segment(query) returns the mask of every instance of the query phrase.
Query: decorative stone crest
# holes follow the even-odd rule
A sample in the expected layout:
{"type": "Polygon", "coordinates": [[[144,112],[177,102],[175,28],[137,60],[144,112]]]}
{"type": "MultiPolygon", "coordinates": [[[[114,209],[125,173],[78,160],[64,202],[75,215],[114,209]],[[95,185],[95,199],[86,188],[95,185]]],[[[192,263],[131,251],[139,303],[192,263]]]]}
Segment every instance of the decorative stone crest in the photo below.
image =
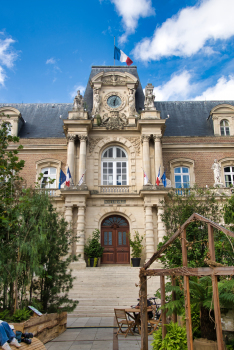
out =
{"type": "Polygon", "coordinates": [[[121,85],[126,83],[126,79],[124,77],[117,75],[114,73],[112,75],[108,76],[104,76],[102,80],[103,84],[106,85],[104,84],[111,85],[117,85],[115,84],[121,85]]]}
{"type": "Polygon", "coordinates": [[[103,117],[102,122],[100,126],[103,126],[107,128],[105,129],[123,129],[127,124],[127,120],[125,115],[123,112],[120,116],[118,111],[112,111],[111,110],[110,115],[106,113],[103,117]]]}
{"type": "Polygon", "coordinates": [[[154,87],[153,85],[149,83],[145,88],[145,100],[144,104],[145,110],[156,110],[155,106],[154,105],[155,94],[154,96],[153,92],[154,87]]]}
{"type": "Polygon", "coordinates": [[[80,89],[79,91],[78,89],[77,94],[74,99],[73,106],[73,111],[77,111],[81,109],[83,109],[84,104],[83,97],[80,93],[80,89]]]}

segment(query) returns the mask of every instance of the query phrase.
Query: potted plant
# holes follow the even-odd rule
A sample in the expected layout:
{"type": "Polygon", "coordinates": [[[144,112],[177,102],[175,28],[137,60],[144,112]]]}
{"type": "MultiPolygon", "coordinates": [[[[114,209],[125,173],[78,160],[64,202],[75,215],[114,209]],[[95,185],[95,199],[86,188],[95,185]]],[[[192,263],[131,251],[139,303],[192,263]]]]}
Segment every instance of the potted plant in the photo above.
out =
{"type": "Polygon", "coordinates": [[[141,256],[143,248],[143,245],[141,244],[144,238],[142,235],[141,237],[138,231],[135,231],[135,235],[133,239],[131,239],[131,235],[129,232],[129,239],[130,245],[132,249],[132,257],[131,259],[133,268],[134,267],[139,267],[140,265],[141,256]]]}
{"type": "Polygon", "coordinates": [[[97,266],[98,258],[102,257],[104,248],[101,246],[100,241],[100,231],[97,229],[95,229],[92,234],[92,235],[91,239],[90,237],[88,238],[84,248],[84,252],[88,260],[88,266],[92,267],[96,267],[97,266]]]}

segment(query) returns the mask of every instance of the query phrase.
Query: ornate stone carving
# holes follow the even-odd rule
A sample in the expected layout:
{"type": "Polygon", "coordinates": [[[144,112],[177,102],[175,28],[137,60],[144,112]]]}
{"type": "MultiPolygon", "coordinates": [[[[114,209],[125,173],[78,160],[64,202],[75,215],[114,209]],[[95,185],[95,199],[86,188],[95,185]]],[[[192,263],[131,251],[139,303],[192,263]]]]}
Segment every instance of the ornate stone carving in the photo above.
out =
{"type": "Polygon", "coordinates": [[[155,106],[154,105],[155,94],[154,96],[153,92],[154,86],[151,84],[147,84],[146,88],[145,89],[145,100],[144,104],[145,110],[156,110],[155,106]]]}
{"type": "Polygon", "coordinates": [[[98,142],[102,140],[102,139],[101,137],[93,138],[90,137],[89,140],[89,153],[92,154],[98,142]]]}
{"type": "Polygon", "coordinates": [[[125,114],[122,113],[120,117],[118,111],[111,111],[110,113],[110,117],[108,114],[105,114],[102,120],[101,126],[107,127],[105,128],[107,129],[123,129],[127,124],[127,120],[125,114]]]}
{"type": "Polygon", "coordinates": [[[99,94],[99,92],[97,88],[94,93],[93,100],[93,114],[96,115],[100,113],[101,97],[99,94]]]}
{"type": "Polygon", "coordinates": [[[89,138],[85,135],[78,135],[79,140],[82,141],[87,141],[88,139],[89,138]]]}
{"type": "Polygon", "coordinates": [[[211,168],[213,170],[214,174],[214,178],[215,184],[214,182],[214,187],[219,186],[223,186],[223,183],[221,181],[221,167],[217,160],[215,159],[213,164],[211,168]]]}
{"type": "Polygon", "coordinates": [[[123,77],[119,76],[114,73],[112,75],[108,76],[104,76],[102,80],[103,84],[112,85],[121,84],[121,85],[126,83],[126,79],[123,77]]]}
{"type": "Polygon", "coordinates": [[[151,135],[142,135],[141,137],[141,141],[142,143],[145,142],[149,142],[150,136],[151,135]]]}
{"type": "Polygon", "coordinates": [[[141,141],[140,137],[126,137],[133,145],[138,156],[140,153],[140,147],[141,141]]]}
{"type": "Polygon", "coordinates": [[[166,178],[166,186],[167,188],[171,188],[171,180],[170,180],[166,178]]]}
{"type": "Polygon", "coordinates": [[[129,94],[128,98],[129,106],[129,114],[130,116],[135,114],[136,110],[135,105],[135,89],[129,89],[129,94]]]}
{"type": "Polygon", "coordinates": [[[162,135],[153,135],[153,138],[155,142],[158,141],[160,142],[162,138],[162,135]]]}
{"type": "Polygon", "coordinates": [[[67,137],[68,141],[74,142],[76,137],[77,136],[73,134],[69,134],[67,137]]]}
{"type": "Polygon", "coordinates": [[[76,111],[80,109],[83,109],[84,101],[83,102],[83,97],[80,93],[80,89],[79,91],[78,89],[77,94],[74,99],[73,106],[73,110],[76,111]]]}

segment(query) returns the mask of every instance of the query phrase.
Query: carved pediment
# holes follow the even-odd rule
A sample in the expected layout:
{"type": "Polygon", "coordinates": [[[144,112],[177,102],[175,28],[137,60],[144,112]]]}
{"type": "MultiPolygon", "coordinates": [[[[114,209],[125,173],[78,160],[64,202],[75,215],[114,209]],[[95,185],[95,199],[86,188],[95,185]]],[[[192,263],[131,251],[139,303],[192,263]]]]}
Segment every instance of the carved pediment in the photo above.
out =
{"type": "Polygon", "coordinates": [[[221,104],[216,106],[211,110],[210,115],[217,114],[230,114],[228,113],[233,114],[234,112],[234,106],[227,104],[221,104]]]}
{"type": "Polygon", "coordinates": [[[135,85],[135,89],[138,85],[138,79],[131,74],[126,72],[125,73],[119,72],[101,72],[92,78],[90,83],[92,87],[94,87],[96,82],[96,84],[105,85],[114,85],[112,86],[121,85],[133,84],[135,85]]]}

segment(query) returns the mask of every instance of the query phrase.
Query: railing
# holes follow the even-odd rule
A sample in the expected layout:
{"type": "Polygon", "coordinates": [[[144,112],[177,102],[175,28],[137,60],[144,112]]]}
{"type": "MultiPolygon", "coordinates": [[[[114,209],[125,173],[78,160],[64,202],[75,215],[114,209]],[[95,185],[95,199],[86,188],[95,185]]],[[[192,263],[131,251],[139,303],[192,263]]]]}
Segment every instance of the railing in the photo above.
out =
{"type": "Polygon", "coordinates": [[[46,193],[49,195],[47,196],[56,197],[60,195],[60,190],[58,189],[48,189],[43,188],[36,190],[40,193],[46,193]]]}
{"type": "Polygon", "coordinates": [[[111,193],[109,194],[116,193],[129,193],[129,187],[131,186],[99,186],[99,192],[102,193],[107,193],[105,194],[111,193]]]}

